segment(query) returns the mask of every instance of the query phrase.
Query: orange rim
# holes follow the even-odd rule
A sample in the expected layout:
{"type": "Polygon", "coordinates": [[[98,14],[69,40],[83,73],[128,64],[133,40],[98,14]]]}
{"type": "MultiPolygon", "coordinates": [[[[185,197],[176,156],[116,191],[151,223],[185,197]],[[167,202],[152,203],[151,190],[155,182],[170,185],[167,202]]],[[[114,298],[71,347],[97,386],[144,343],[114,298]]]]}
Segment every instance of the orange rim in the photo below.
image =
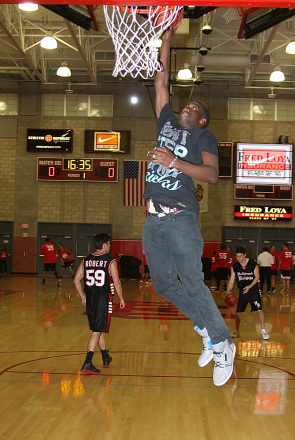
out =
{"type": "MultiPolygon", "coordinates": [[[[117,7],[123,12],[128,11],[126,12],[132,13],[135,6],[133,8],[129,6],[112,5],[108,5],[113,8],[117,7]]],[[[137,8],[136,13],[139,14],[144,14],[148,15],[150,10],[149,7],[144,7],[140,8],[137,8]]],[[[176,8],[174,7],[176,6],[170,6],[166,5],[161,8],[165,8],[167,6],[172,9],[176,8]]],[[[154,10],[160,6],[152,6],[153,10],[154,10]]]]}

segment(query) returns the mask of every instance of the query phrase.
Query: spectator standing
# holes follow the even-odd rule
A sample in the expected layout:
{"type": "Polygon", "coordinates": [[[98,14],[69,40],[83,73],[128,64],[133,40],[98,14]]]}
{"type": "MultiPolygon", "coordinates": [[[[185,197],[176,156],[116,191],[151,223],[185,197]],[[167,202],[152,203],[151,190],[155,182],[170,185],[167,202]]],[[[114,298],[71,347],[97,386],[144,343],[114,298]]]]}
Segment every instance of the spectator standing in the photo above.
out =
{"type": "Polygon", "coordinates": [[[144,271],[142,274],[141,280],[140,281],[140,285],[142,285],[144,280],[145,280],[145,284],[147,288],[148,287],[152,285],[149,269],[145,255],[144,251],[143,254],[143,259],[144,271]]]}
{"type": "Polygon", "coordinates": [[[267,288],[267,294],[271,295],[271,267],[273,263],[273,257],[268,251],[268,247],[264,247],[263,252],[258,255],[257,262],[259,264],[260,268],[259,273],[260,271],[260,278],[261,294],[263,294],[264,281],[266,278],[267,288]]]}
{"type": "Polygon", "coordinates": [[[4,275],[7,275],[7,260],[10,261],[11,261],[5,245],[3,245],[0,252],[0,275],[2,275],[2,267],[4,270],[4,275]]]}
{"type": "Polygon", "coordinates": [[[279,254],[280,253],[276,252],[276,246],[274,245],[273,244],[270,248],[270,253],[273,257],[273,263],[271,267],[271,292],[275,292],[276,291],[275,288],[276,277],[278,274],[278,266],[279,254]]]}
{"type": "Polygon", "coordinates": [[[293,255],[292,251],[288,249],[288,243],[284,243],[283,245],[283,249],[280,254],[279,257],[278,270],[282,271],[281,272],[281,277],[283,284],[283,288],[281,291],[282,294],[287,294],[287,296],[290,292],[290,284],[291,272],[293,268],[293,255]]]}

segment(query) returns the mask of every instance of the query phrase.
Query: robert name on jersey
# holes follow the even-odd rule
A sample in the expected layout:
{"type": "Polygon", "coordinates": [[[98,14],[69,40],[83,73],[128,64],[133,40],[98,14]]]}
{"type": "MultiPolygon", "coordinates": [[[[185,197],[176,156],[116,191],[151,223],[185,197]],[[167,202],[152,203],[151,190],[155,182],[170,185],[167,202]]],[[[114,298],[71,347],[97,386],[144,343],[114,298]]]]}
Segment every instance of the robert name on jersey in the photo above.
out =
{"type": "Polygon", "coordinates": [[[107,261],[99,260],[86,260],[85,263],[85,267],[106,267],[107,263],[107,261]]]}

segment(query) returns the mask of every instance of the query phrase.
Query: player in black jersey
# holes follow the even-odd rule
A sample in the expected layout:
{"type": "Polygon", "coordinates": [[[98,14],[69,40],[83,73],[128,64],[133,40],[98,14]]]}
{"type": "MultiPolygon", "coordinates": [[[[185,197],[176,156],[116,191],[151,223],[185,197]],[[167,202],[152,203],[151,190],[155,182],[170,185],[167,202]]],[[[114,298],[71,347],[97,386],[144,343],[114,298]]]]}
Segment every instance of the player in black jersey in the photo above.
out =
{"type": "Polygon", "coordinates": [[[118,273],[116,260],[108,255],[111,246],[109,235],[103,233],[94,236],[93,241],[96,251],[83,259],[75,275],[74,282],[76,289],[81,297],[82,303],[86,308],[90,329],[92,332],[88,345],[88,349],[85,361],[81,369],[82,372],[90,374],[99,374],[101,371],[92,364],[92,360],[97,343],[101,351],[103,362],[103,367],[108,367],[112,360],[108,353],[103,333],[108,333],[111,319],[114,287],[120,299],[120,308],[125,308],[125,303],[123,297],[121,284],[118,273]],[[84,276],[84,292],[80,282],[84,276]]]}
{"type": "Polygon", "coordinates": [[[246,257],[246,252],[244,247],[238,247],[236,250],[236,258],[237,260],[233,265],[231,269],[231,277],[228,286],[226,295],[229,294],[234,285],[235,278],[239,289],[239,299],[235,316],[236,330],[232,335],[233,339],[239,336],[239,328],[242,317],[242,314],[245,310],[249,302],[251,305],[251,311],[257,311],[258,317],[261,327],[261,332],[264,339],[269,339],[269,336],[265,328],[264,319],[264,314],[262,310],[261,300],[259,292],[258,282],[260,278],[258,265],[255,261],[246,257]]]}

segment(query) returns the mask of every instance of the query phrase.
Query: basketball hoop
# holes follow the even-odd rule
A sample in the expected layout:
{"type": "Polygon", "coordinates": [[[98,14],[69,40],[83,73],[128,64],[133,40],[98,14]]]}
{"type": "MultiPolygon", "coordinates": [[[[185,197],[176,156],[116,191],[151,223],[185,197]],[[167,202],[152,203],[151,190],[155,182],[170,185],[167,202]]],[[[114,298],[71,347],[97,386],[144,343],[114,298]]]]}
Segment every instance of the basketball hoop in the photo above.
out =
{"type": "Polygon", "coordinates": [[[243,16],[243,12],[244,12],[242,7],[230,7],[222,16],[226,21],[227,24],[232,21],[236,20],[240,20],[243,16]]]}
{"type": "Polygon", "coordinates": [[[156,71],[161,71],[162,67],[158,59],[158,49],[156,43],[166,29],[181,22],[184,7],[178,6],[135,7],[131,6],[110,6],[104,5],[103,7],[107,28],[112,38],[116,54],[116,59],[113,76],[117,77],[119,73],[123,77],[129,74],[134,78],[139,75],[145,79],[153,76],[156,71]]]}

